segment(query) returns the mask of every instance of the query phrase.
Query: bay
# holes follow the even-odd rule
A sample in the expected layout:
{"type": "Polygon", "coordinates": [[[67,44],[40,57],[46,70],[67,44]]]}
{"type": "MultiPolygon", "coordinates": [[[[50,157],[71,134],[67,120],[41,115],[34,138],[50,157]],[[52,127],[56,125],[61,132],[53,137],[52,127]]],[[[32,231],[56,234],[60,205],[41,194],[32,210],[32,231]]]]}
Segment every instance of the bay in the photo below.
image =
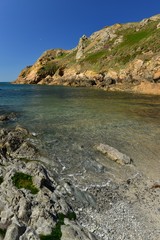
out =
{"type": "Polygon", "coordinates": [[[18,124],[27,128],[32,132],[37,133],[37,143],[43,153],[49,160],[52,167],[52,162],[56,161],[59,166],[59,171],[64,177],[72,178],[76,176],[77,181],[96,183],[105,181],[110,173],[116,176],[121,177],[122,168],[97,152],[95,146],[101,143],[108,144],[114,147],[130,156],[139,170],[149,177],[156,179],[159,177],[160,157],[160,96],[140,95],[118,92],[108,92],[98,89],[65,87],[61,86],[18,85],[6,83],[0,83],[0,114],[14,112],[17,116],[17,120],[0,123],[0,127],[13,127],[18,124]]]}

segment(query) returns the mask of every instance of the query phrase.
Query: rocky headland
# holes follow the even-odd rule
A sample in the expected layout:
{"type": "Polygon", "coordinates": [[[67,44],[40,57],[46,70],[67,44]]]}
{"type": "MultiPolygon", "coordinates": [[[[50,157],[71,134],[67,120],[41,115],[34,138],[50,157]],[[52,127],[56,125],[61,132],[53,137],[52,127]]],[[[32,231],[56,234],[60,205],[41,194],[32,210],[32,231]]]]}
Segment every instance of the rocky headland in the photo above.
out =
{"type": "MultiPolygon", "coordinates": [[[[102,143],[94,147],[108,158],[127,172],[121,179],[109,175],[105,184],[79,185],[59,174],[56,162],[51,167],[38,147],[35,140],[38,136],[34,133],[31,133],[26,129],[18,125],[12,129],[1,128],[0,133],[0,235],[0,239],[5,240],[42,240],[46,239],[65,240],[93,240],[97,239],[106,240],[128,239],[135,240],[158,240],[160,235],[160,210],[159,206],[160,202],[160,182],[145,177],[142,172],[138,171],[132,159],[124,153],[106,144],[102,143]]],[[[0,117],[1,121],[8,121],[13,114],[0,117]]]]}
{"type": "Polygon", "coordinates": [[[160,94],[160,47],[159,43],[160,33],[160,14],[138,22],[122,24],[118,23],[112,26],[107,26],[88,37],[84,35],[80,38],[78,45],[73,50],[54,49],[45,51],[40,58],[31,66],[24,68],[14,83],[21,84],[40,84],[90,87],[102,88],[106,90],[130,91],[139,93],[160,94]]]}

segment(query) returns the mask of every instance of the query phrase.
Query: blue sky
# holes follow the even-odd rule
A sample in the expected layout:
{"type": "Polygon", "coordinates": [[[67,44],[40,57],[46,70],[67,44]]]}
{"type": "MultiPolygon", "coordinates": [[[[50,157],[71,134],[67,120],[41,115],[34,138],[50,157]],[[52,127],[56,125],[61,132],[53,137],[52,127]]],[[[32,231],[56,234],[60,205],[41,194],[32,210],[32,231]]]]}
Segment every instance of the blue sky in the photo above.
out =
{"type": "Polygon", "coordinates": [[[138,21],[156,14],[160,14],[160,0],[136,0],[132,1],[128,0],[52,0],[0,0],[0,82],[7,81],[11,81],[15,80],[22,69],[28,65],[32,65],[43,52],[48,49],[57,48],[71,49],[77,45],[80,37],[84,34],[88,36],[107,25],[111,25],[115,23],[121,23],[138,21]]]}

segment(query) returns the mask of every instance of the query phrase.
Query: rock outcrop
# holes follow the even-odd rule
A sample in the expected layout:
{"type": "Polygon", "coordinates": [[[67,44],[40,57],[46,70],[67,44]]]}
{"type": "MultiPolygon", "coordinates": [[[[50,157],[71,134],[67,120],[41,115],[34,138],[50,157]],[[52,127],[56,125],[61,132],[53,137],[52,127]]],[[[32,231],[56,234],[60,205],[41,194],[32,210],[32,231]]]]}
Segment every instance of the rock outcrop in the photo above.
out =
{"type": "Polygon", "coordinates": [[[33,239],[31,240],[48,239],[73,239],[78,240],[82,239],[89,240],[95,240],[95,237],[80,225],[76,219],[76,215],[73,210],[71,205],[66,200],[66,196],[73,197],[71,194],[72,192],[68,184],[64,182],[63,183],[59,182],[57,176],[50,172],[45,166],[36,160],[38,149],[31,144],[29,145],[27,140],[30,136],[29,132],[25,129],[18,126],[14,129],[10,130],[1,129],[0,134],[0,215],[0,239],[7,240],[26,240],[33,239]],[[24,148],[24,144],[27,144],[27,150],[25,147],[25,156],[19,155],[19,152],[24,148]]]}
{"type": "Polygon", "coordinates": [[[84,51],[85,47],[86,49],[87,43],[88,38],[84,35],[80,38],[79,43],[77,47],[76,61],[77,59],[78,61],[81,57],[82,59],[82,57],[84,53],[84,51]]]}

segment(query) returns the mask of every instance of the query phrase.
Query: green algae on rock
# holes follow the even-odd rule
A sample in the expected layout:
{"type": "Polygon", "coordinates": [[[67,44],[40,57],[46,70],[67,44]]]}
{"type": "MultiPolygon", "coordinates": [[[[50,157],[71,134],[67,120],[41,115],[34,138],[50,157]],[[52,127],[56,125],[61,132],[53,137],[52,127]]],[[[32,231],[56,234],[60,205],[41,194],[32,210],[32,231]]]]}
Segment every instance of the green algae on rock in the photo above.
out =
{"type": "Polygon", "coordinates": [[[30,190],[32,194],[37,194],[39,190],[33,185],[32,176],[28,174],[26,174],[22,172],[16,172],[12,178],[14,185],[19,189],[24,188],[30,190]]]}

